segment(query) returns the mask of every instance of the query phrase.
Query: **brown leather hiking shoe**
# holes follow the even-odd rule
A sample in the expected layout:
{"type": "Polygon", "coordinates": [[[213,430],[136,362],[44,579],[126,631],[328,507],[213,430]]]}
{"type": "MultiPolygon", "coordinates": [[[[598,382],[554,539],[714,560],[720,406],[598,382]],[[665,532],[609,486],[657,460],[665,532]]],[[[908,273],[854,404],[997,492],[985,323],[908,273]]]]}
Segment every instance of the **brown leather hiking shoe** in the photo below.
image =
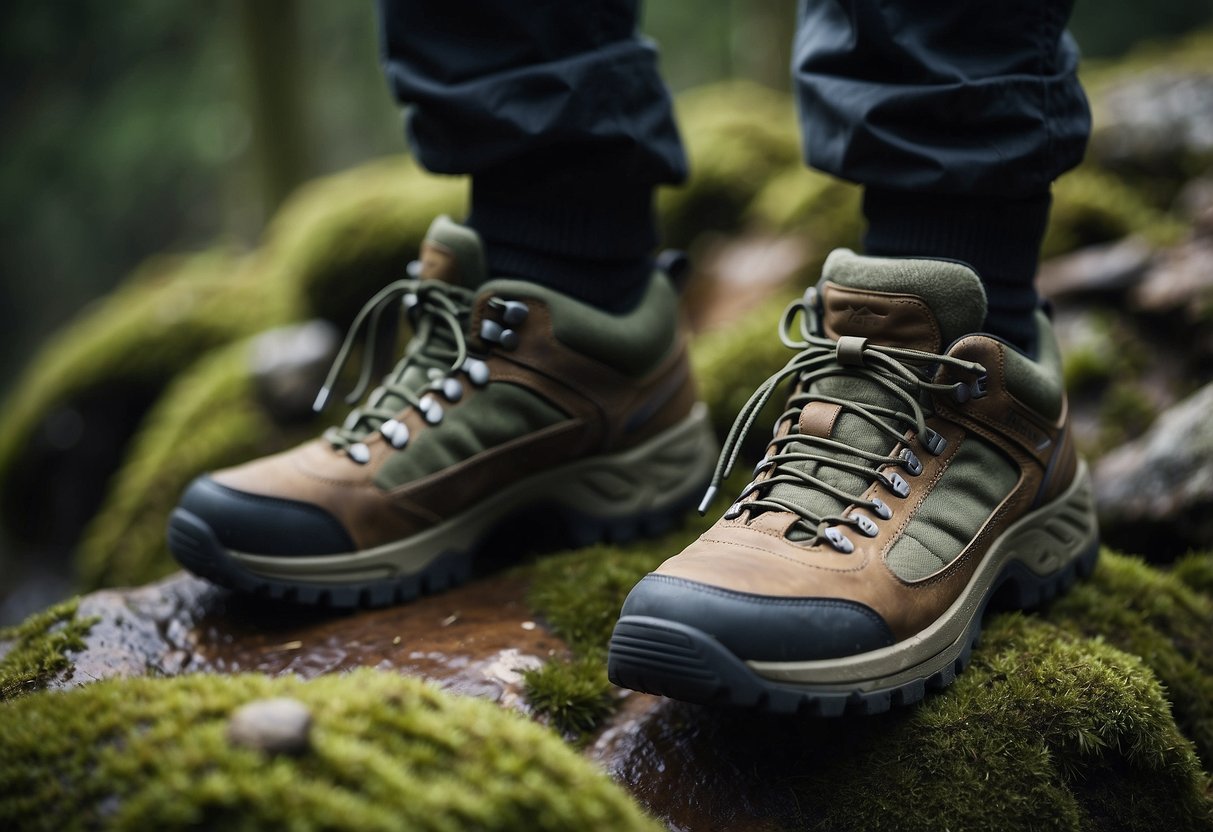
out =
{"type": "Polygon", "coordinates": [[[928,688],[947,686],[966,663],[986,606],[994,596],[1020,608],[1048,599],[1093,568],[1099,543],[1087,470],[1072,448],[1057,347],[1047,317],[1039,315],[1035,361],[994,337],[976,333],[985,318],[985,294],[975,273],[961,264],[940,261],[869,258],[838,250],[827,261],[821,282],[790,308],[781,325],[781,338],[798,353],[746,404],[725,446],[714,484],[729,472],[743,437],[763,405],[785,379],[796,385],[754,479],[710,531],[642,580],[629,595],[610,643],[609,676],[618,685],[686,700],[760,706],[775,711],[836,715],[848,710],[870,713],[919,700],[928,688]],[[799,333],[790,330],[801,312],[799,333]]]}
{"type": "MultiPolygon", "coordinates": [[[[393,603],[467,579],[477,554],[493,555],[493,529],[520,513],[539,512],[545,524],[561,524],[578,544],[660,532],[694,501],[709,478],[716,445],[703,404],[697,402],[678,319],[677,294],[664,275],[655,273],[643,299],[633,312],[614,316],[547,288],[517,280],[486,280],[479,239],[471,230],[439,217],[426,240],[414,279],[395,282],[374,297],[355,321],[320,403],[365,325],[370,348],[383,313],[395,317],[401,304],[414,332],[403,359],[343,425],[296,449],[199,478],[188,488],[169,524],[169,546],[180,563],[192,572],[234,589],[305,603],[347,607],[393,603]]],[[[367,386],[365,369],[355,400],[367,386]]]]}

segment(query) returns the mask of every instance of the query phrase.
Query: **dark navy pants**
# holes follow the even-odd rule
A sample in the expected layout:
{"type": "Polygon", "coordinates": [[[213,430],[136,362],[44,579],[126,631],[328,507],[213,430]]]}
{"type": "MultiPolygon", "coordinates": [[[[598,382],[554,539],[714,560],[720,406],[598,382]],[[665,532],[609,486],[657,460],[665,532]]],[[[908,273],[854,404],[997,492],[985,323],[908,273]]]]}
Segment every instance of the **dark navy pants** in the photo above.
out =
{"type": "MultiPolygon", "coordinates": [[[[1003,272],[1013,284],[1030,283],[1047,209],[1049,183],[1082,158],[1090,123],[1086,101],[1076,78],[1077,50],[1065,27],[1073,0],[802,0],[792,69],[808,164],[866,187],[867,248],[875,253],[946,255],[976,264],[990,288],[1003,272]]],[[[621,228],[656,184],[681,182],[688,169],[652,45],[636,33],[638,0],[381,0],[386,71],[397,99],[411,106],[407,133],[419,162],[436,172],[473,174],[473,215],[525,247],[528,233],[563,235],[589,257],[610,257],[610,251],[586,251],[582,232],[599,220],[544,215],[544,206],[573,190],[619,208],[606,223],[621,228]]],[[[632,244],[652,246],[648,237],[632,244]]]]}

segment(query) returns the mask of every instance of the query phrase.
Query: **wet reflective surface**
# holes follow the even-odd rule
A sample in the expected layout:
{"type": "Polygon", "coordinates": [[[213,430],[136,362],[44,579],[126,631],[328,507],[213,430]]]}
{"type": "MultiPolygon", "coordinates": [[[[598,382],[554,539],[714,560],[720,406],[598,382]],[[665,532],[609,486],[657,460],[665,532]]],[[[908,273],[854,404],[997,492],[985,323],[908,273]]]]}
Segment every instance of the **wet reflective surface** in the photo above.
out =
{"type": "Polygon", "coordinates": [[[71,686],[114,676],[195,672],[293,674],[307,678],[362,667],[374,667],[424,677],[455,693],[474,695],[524,710],[520,672],[566,652],[563,643],[534,621],[524,599],[526,583],[518,577],[497,576],[408,604],[385,609],[347,613],[316,612],[241,598],[183,574],[140,589],[93,593],[81,600],[80,617],[99,616],[87,639],[88,648],[75,657],[75,672],[61,684],[71,686]]]}

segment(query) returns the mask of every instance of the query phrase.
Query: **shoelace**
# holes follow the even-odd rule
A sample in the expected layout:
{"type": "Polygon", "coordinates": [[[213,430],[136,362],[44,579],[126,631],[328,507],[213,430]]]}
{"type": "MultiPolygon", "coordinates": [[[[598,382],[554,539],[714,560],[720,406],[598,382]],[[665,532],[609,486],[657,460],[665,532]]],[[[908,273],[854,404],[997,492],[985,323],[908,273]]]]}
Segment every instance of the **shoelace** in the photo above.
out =
{"type": "MultiPolygon", "coordinates": [[[[313,406],[316,412],[322,410],[362,331],[364,348],[358,383],[345,399],[351,405],[360,401],[369,386],[374,364],[372,356],[381,336],[380,332],[384,313],[402,303],[414,327],[414,333],[403,358],[371,394],[365,406],[352,411],[341,427],[328,429],[323,436],[337,449],[346,451],[357,462],[365,462],[369,455],[362,441],[368,433],[379,430],[398,448],[407,441],[407,428],[393,419],[399,407],[384,406],[394,398],[417,408],[432,422],[434,413],[441,419],[441,410],[426,392],[444,390],[449,399],[459,398],[453,376],[461,370],[469,373],[475,384],[483,363],[469,358],[465,331],[466,321],[470,313],[473,294],[470,290],[438,280],[404,279],[389,284],[373,296],[355,317],[313,406]],[[428,383],[419,389],[405,383],[407,370],[419,365],[427,371],[428,383]],[[449,336],[447,343],[443,343],[443,335],[449,336]]],[[[393,340],[400,315],[389,317],[393,340]]]]}
{"type": "MultiPolygon", "coordinates": [[[[817,313],[817,292],[813,287],[786,309],[779,325],[780,341],[798,353],[782,368],[760,385],[740,411],[724,444],[711,481],[698,510],[704,514],[722,482],[732,470],[744,440],[766,403],[787,378],[797,377],[800,390],[789,398],[788,407],[775,424],[798,419],[801,410],[811,402],[827,402],[859,417],[890,438],[894,446],[905,441],[904,430],[910,429],[928,451],[938,456],[946,446],[945,439],[926,425],[928,402],[925,393],[946,393],[959,403],[985,395],[986,369],[979,364],[929,352],[872,344],[867,339],[846,335],[835,341],[822,335],[817,313]],[[859,378],[878,386],[905,404],[907,411],[810,392],[815,382],[834,376],[859,378]],[[972,382],[934,383],[928,379],[940,365],[947,365],[975,378],[972,382]],[[793,338],[792,328],[800,312],[800,338],[793,338]]],[[[908,447],[895,457],[872,453],[833,439],[792,432],[772,439],[766,456],[755,469],[755,477],[724,515],[729,520],[748,510],[753,517],[765,510],[792,512],[799,518],[797,525],[816,542],[825,539],[839,551],[853,552],[853,545],[839,527],[851,527],[870,538],[879,532],[872,520],[863,514],[819,516],[804,506],[770,495],[771,488],[781,482],[824,491],[846,504],[867,508],[882,520],[891,518],[891,510],[878,498],[868,501],[788,464],[814,463],[857,474],[870,484],[879,480],[889,491],[903,497],[909,494],[909,486],[899,474],[881,470],[896,465],[914,476],[922,471],[921,462],[908,447]],[[793,443],[811,447],[810,451],[788,449],[793,443]]]]}

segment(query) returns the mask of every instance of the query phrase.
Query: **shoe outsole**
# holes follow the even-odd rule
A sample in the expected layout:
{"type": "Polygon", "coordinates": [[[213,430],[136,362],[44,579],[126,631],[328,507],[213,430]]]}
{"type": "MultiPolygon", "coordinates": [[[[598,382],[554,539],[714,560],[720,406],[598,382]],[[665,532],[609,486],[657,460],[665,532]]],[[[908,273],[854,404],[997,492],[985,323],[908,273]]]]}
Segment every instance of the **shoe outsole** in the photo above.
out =
{"type": "MultiPolygon", "coordinates": [[[[441,553],[419,572],[374,582],[332,584],[275,579],[252,572],[231,555],[205,521],[187,510],[178,508],[172,512],[168,526],[168,546],[178,563],[189,572],[226,588],[245,594],[293,604],[341,610],[375,608],[403,603],[466,583],[473,577],[477,557],[485,547],[484,542],[466,551],[449,551],[441,553]]],[[[697,501],[697,493],[655,512],[624,518],[598,518],[568,509],[559,510],[566,528],[569,545],[579,547],[602,543],[622,544],[641,538],[658,536],[678,525],[697,501]]]]}
{"type": "Polygon", "coordinates": [[[1098,545],[1094,545],[1051,576],[1039,577],[1016,561],[1009,564],[992,584],[972,620],[965,637],[959,641],[941,669],[897,685],[869,690],[818,690],[809,686],[776,682],[758,675],[742,660],[714,638],[696,628],[672,621],[644,616],[624,616],[617,624],[610,642],[608,677],[617,686],[695,703],[757,709],[773,713],[836,717],[846,714],[875,714],[920,702],[928,692],[947,688],[968,665],[973,647],[979,642],[985,609],[995,599],[1000,607],[1027,609],[1040,605],[1067,591],[1079,577],[1090,576],[1098,559],[1098,545]]]}

